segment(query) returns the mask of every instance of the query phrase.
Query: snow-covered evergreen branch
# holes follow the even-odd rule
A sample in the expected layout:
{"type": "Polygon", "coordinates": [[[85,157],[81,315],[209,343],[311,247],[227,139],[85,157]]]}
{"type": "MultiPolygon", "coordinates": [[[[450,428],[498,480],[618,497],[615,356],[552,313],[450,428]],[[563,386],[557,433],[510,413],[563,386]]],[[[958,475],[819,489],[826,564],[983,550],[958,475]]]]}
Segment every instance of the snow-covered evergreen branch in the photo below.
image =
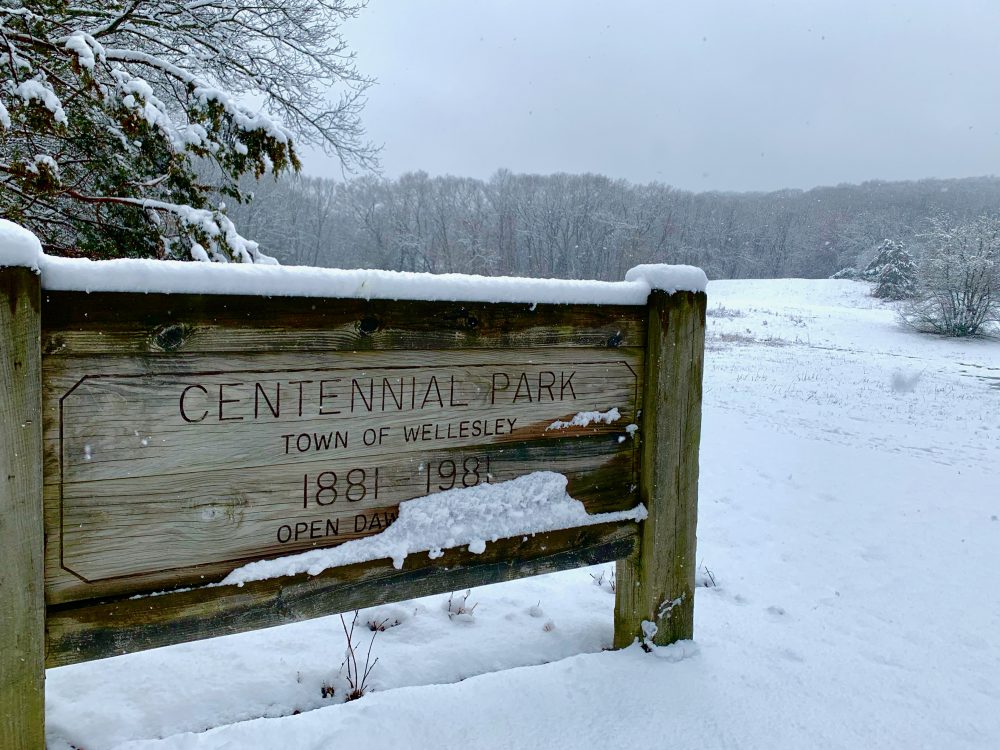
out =
{"type": "Polygon", "coordinates": [[[229,259],[254,262],[264,259],[254,243],[242,237],[212,197],[220,194],[240,201],[239,176],[299,169],[296,142],[319,144],[340,157],[348,169],[373,165],[374,151],[364,141],[359,116],[368,79],[359,74],[340,34],[340,23],[357,14],[363,4],[344,0],[116,0],[92,4],[68,4],[61,0],[0,0],[0,213],[37,233],[50,252],[112,257],[116,255],[229,259]],[[339,99],[329,102],[326,91],[340,91],[339,99]],[[263,102],[258,112],[247,101],[263,102]]]}

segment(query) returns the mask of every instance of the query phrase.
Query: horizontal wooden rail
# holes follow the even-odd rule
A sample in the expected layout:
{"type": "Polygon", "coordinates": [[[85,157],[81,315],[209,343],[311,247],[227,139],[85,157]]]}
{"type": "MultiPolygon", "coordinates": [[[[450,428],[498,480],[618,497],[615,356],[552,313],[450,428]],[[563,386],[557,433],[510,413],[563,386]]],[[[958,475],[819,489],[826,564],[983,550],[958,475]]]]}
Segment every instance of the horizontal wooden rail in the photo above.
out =
{"type": "Polygon", "coordinates": [[[624,558],[636,552],[639,526],[634,521],[576,528],[490,543],[481,555],[458,549],[447,550],[442,557],[432,560],[424,553],[408,555],[401,570],[396,570],[388,559],[331,569],[315,576],[301,575],[247,583],[243,586],[205,587],[181,592],[80,605],[50,608],[47,617],[47,666],[54,667],[188,641],[241,632],[407,599],[457,590],[624,558]]]}
{"type": "Polygon", "coordinates": [[[644,347],[646,343],[646,320],[642,306],[612,306],[500,303],[476,303],[334,299],[269,298],[230,296],[60,292],[44,292],[43,351],[45,355],[138,354],[157,356],[217,353],[314,352],[379,350],[496,349],[539,347],[644,347]]]}

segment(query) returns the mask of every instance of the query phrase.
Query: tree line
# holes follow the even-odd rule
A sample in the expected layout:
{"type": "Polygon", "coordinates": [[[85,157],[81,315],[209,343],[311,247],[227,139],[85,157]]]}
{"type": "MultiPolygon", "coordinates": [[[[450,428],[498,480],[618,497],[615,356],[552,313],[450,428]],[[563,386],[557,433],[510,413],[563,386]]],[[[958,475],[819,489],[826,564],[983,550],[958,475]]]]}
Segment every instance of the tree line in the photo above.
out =
{"type": "Polygon", "coordinates": [[[244,183],[244,191],[255,193],[250,203],[230,206],[228,212],[242,232],[283,263],[341,267],[373,267],[397,270],[620,280],[628,268],[644,261],[701,265],[712,278],[828,277],[846,266],[864,267],[884,238],[892,238],[917,249],[931,218],[947,214],[960,222],[1000,208],[1000,179],[994,177],[896,182],[879,182],[763,193],[691,192],[656,183],[637,184],[593,174],[530,175],[501,170],[486,180],[413,172],[392,180],[365,175],[345,182],[300,175],[244,183]]]}

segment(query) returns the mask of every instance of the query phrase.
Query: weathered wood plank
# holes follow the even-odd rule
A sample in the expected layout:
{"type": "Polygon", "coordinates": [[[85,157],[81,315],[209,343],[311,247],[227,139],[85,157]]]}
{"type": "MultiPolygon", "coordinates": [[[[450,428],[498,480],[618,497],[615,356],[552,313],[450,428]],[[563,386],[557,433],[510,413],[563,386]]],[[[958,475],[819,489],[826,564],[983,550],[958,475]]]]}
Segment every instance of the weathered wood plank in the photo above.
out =
{"type": "MultiPolygon", "coordinates": [[[[345,396],[343,383],[338,397],[334,382],[320,385],[315,382],[324,365],[336,370],[335,378],[348,371],[372,373],[389,359],[396,365],[417,361],[432,362],[437,372],[477,365],[473,370],[489,372],[491,367],[507,368],[513,363],[524,363],[535,375],[545,369],[556,373],[582,361],[609,366],[619,378],[624,374],[634,378],[637,393],[641,392],[643,349],[591,349],[557,348],[504,351],[476,350],[450,350],[416,353],[386,351],[338,353],[326,357],[300,353],[220,355],[176,355],[172,357],[151,357],[95,355],[75,357],[43,357],[43,412],[46,484],[59,481],[64,402],[86,420],[88,408],[101,416],[102,400],[120,412],[130,393],[127,383],[164,384],[171,390],[163,396],[161,408],[174,417],[175,427],[166,429],[161,419],[152,419],[145,409],[139,414],[123,414],[115,426],[116,454],[131,448],[134,456],[153,455],[163,443],[162,429],[177,431],[179,401],[178,384],[189,385],[199,382],[198,372],[235,373],[234,380],[256,372],[272,379],[257,391],[253,382],[240,389],[225,388],[224,398],[243,397],[235,406],[244,412],[231,414],[234,405],[226,401],[224,416],[253,416],[254,407],[262,419],[252,420],[253,426],[239,425],[240,420],[207,420],[197,423],[198,433],[212,433],[206,441],[216,450],[250,452],[247,441],[282,441],[280,428],[290,415],[303,430],[327,432],[345,429],[343,415],[319,415],[319,387],[324,389],[323,403],[329,411],[345,396]],[[283,420],[273,419],[266,398],[275,403],[275,380],[302,367],[304,360],[312,371],[298,379],[315,381],[303,385],[303,418],[298,419],[298,385],[283,384],[283,420]],[[229,431],[236,429],[244,432],[235,441],[229,431]]],[[[414,417],[415,422],[440,422],[440,410],[430,401],[429,408],[383,413],[401,424],[407,416],[424,411],[428,418],[414,417]]],[[[591,368],[596,379],[588,409],[602,408],[615,393],[605,392],[600,370],[591,368]]],[[[218,383],[227,379],[215,374],[211,393],[192,390],[184,405],[198,417],[207,404],[196,410],[198,398],[218,397],[218,383]]],[[[212,457],[191,449],[186,466],[196,470],[198,462],[213,462],[212,457]]],[[[89,466],[99,466],[107,452],[91,443],[89,466]]],[[[566,417],[577,404],[565,399],[566,413],[555,407],[551,413],[566,417]]],[[[483,382],[480,400],[484,400],[492,382],[483,382]]],[[[392,390],[386,393],[386,406],[394,407],[392,390]]],[[[81,458],[87,442],[77,446],[76,459],[81,458]]],[[[377,422],[381,412],[360,416],[377,422]]],[[[401,367],[393,371],[398,377],[411,372],[401,367]]],[[[380,402],[383,387],[380,380],[375,395],[380,402]]],[[[441,399],[448,396],[446,377],[441,399]]],[[[532,404],[521,397],[517,407],[532,404]]],[[[558,382],[553,388],[553,396],[559,396],[558,382]]],[[[516,379],[508,388],[518,392],[516,379]]],[[[212,406],[217,418],[218,401],[212,406]]]]}
{"type": "MultiPolygon", "coordinates": [[[[486,464],[490,464],[490,481],[503,481],[535,471],[555,471],[568,476],[570,493],[592,513],[631,509],[638,503],[637,457],[631,451],[632,441],[619,444],[614,434],[573,439],[570,446],[549,441],[505,446],[492,454],[471,454],[463,449],[433,452],[380,464],[386,477],[417,477],[421,486],[382,487],[378,499],[371,498],[374,481],[369,472],[366,497],[354,502],[340,498],[324,506],[301,503],[301,477],[288,487],[244,483],[238,495],[224,489],[215,497],[205,490],[216,477],[185,474],[160,492],[144,492],[144,480],[80,483],[79,491],[92,487],[93,497],[62,498],[62,513],[50,516],[50,528],[59,529],[49,534],[46,576],[47,600],[50,604],[123,593],[135,593],[183,585],[197,585],[222,578],[237,564],[330,545],[379,532],[395,519],[399,500],[428,494],[416,462],[434,473],[430,493],[475,481],[473,476],[462,478],[462,463],[478,463],[481,481],[487,481],[486,464]],[[398,462],[413,462],[409,470],[396,470],[398,462]]],[[[49,497],[49,505],[58,504],[58,498],[49,497]]]]}
{"type": "Polygon", "coordinates": [[[237,369],[219,355],[201,357],[197,371],[182,374],[155,370],[140,374],[119,374],[115,357],[96,365],[62,370],[60,382],[74,381],[63,391],[47,388],[50,415],[45,436],[48,455],[46,482],[78,483],[125,477],[174,477],[178,474],[312,463],[328,458],[364,460],[374,454],[421,453],[436,445],[472,446],[547,437],[555,439],[582,432],[578,429],[547,430],[555,420],[571,418],[576,412],[620,409],[619,424],[594,424],[587,431],[621,432],[634,416],[639,377],[628,359],[606,359],[604,351],[575,350],[582,353],[576,360],[559,364],[533,362],[506,351],[503,362],[468,351],[463,361],[445,365],[425,352],[380,352],[378,358],[342,355],[325,366],[315,355],[301,355],[278,370],[263,360],[250,370],[237,369]],[[59,477],[52,462],[62,456],[59,477]]]}
{"type": "Polygon", "coordinates": [[[229,586],[197,589],[151,597],[69,607],[50,607],[47,620],[48,666],[53,667],[187,641],[240,632],[406,599],[446,592],[615,559],[634,553],[637,535],[636,525],[630,522],[594,526],[536,535],[527,539],[505,539],[488,545],[486,551],[478,556],[463,550],[447,550],[442,558],[432,561],[424,554],[409,555],[399,571],[387,560],[335,568],[311,578],[305,575],[249,583],[242,587],[229,586]]]}
{"type": "Polygon", "coordinates": [[[249,479],[236,472],[210,472],[178,475],[171,484],[151,488],[147,478],[82,483],[63,488],[61,523],[62,568],[89,582],[171,571],[176,582],[196,583],[204,573],[200,566],[287,554],[316,547],[329,546],[382,531],[394,520],[399,502],[452,488],[509,480],[536,471],[557,471],[571,478],[574,497],[597,512],[628,509],[637,505],[636,493],[629,493],[629,485],[637,482],[630,451],[623,451],[615,436],[573,440],[572,450],[561,444],[536,443],[506,452],[428,451],[418,456],[384,458],[375,467],[331,462],[320,469],[271,474],[256,472],[249,479]]]}
{"type": "Polygon", "coordinates": [[[0,746],[6,750],[36,750],[44,747],[44,630],[41,409],[40,298],[39,277],[29,269],[0,267],[0,746]]]}
{"type": "Polygon", "coordinates": [[[335,354],[331,360],[310,353],[219,355],[43,357],[45,416],[46,590],[48,604],[201,583],[221,578],[235,564],[338,542],[379,531],[382,523],[352,533],[358,513],[393,514],[399,501],[477,481],[502,481],[544,468],[568,475],[571,493],[592,512],[626,509],[636,504],[637,456],[625,429],[634,419],[641,386],[642,349],[555,349],[505,351],[369,352],[335,354]],[[579,411],[605,411],[619,408],[618,421],[547,430],[554,420],[569,420],[579,411]],[[354,492],[348,502],[330,503],[334,491],[313,498],[320,476],[338,493],[354,492]],[[285,526],[285,538],[307,523],[308,533],[292,540],[276,537],[285,526]],[[179,399],[188,388],[193,395],[182,418],[179,399]],[[316,435],[328,437],[324,449],[315,451],[316,435]],[[295,445],[303,434],[310,446],[301,453],[295,445]],[[226,402],[207,404],[209,394],[226,402]],[[344,405],[340,414],[322,414],[344,405]],[[220,381],[229,384],[219,397],[220,381]]]}
{"type": "Polygon", "coordinates": [[[45,292],[43,352],[60,356],[99,352],[152,355],[183,353],[224,353],[296,351],[313,352],[391,349],[520,348],[535,346],[598,347],[641,346],[645,339],[645,320],[643,307],[494,303],[471,303],[334,299],[272,298],[225,296],[59,292],[45,292]]]}
{"type": "Polygon", "coordinates": [[[706,300],[705,293],[679,292],[671,295],[655,290],[650,296],[644,394],[640,437],[640,495],[650,514],[642,527],[637,555],[618,561],[615,624],[615,646],[621,648],[644,636],[643,622],[651,623],[657,628],[652,641],[660,646],[693,636],[697,500],[706,300]]]}

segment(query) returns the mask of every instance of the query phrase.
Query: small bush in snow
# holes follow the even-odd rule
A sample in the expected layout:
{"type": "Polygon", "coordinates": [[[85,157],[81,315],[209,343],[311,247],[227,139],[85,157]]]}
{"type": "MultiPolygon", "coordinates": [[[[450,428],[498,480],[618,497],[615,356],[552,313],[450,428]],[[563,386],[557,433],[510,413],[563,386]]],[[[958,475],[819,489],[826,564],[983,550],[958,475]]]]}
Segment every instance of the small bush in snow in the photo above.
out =
{"type": "Polygon", "coordinates": [[[854,267],[846,267],[835,273],[829,278],[839,280],[857,280],[861,279],[861,273],[854,267]]]}
{"type": "Polygon", "coordinates": [[[745,317],[744,311],[736,308],[728,308],[722,305],[707,309],[706,314],[709,317],[715,317],[728,319],[745,317]]]}
{"type": "Polygon", "coordinates": [[[712,571],[703,564],[700,564],[696,572],[696,587],[703,587],[710,588],[718,586],[715,576],[712,571]]]}
{"type": "Polygon", "coordinates": [[[903,319],[917,330],[959,337],[980,335],[1000,317],[1000,215],[983,215],[973,221],[956,223],[940,217],[931,220],[931,230],[924,235],[926,250],[919,268],[919,295],[902,310],[903,319]]]}
{"type": "Polygon", "coordinates": [[[472,622],[474,619],[474,611],[478,605],[478,603],[469,604],[469,597],[471,593],[471,588],[463,594],[450,593],[445,608],[450,619],[462,622],[472,622]]]}
{"type": "Polygon", "coordinates": [[[404,607],[391,605],[379,607],[363,612],[360,617],[371,632],[382,632],[401,625],[415,613],[404,607]]]}
{"type": "MultiPolygon", "coordinates": [[[[371,661],[371,656],[374,640],[379,630],[374,630],[366,655],[363,670],[358,664],[358,647],[353,641],[353,635],[358,619],[359,613],[355,610],[350,629],[346,624],[343,615],[339,615],[347,643],[344,661],[341,665],[341,673],[346,669],[346,688],[345,701],[350,701],[361,697],[369,690],[368,679],[378,660],[371,661]]],[[[324,684],[322,689],[323,697],[332,697],[335,691],[331,686],[324,684]]]]}
{"type": "Polygon", "coordinates": [[[367,624],[370,631],[375,632],[383,632],[390,628],[398,626],[401,622],[397,619],[394,619],[390,617],[385,617],[383,618],[372,618],[368,620],[367,624]]]}
{"type": "Polygon", "coordinates": [[[604,569],[599,574],[589,573],[595,585],[614,594],[616,590],[616,571],[604,569]]]}

